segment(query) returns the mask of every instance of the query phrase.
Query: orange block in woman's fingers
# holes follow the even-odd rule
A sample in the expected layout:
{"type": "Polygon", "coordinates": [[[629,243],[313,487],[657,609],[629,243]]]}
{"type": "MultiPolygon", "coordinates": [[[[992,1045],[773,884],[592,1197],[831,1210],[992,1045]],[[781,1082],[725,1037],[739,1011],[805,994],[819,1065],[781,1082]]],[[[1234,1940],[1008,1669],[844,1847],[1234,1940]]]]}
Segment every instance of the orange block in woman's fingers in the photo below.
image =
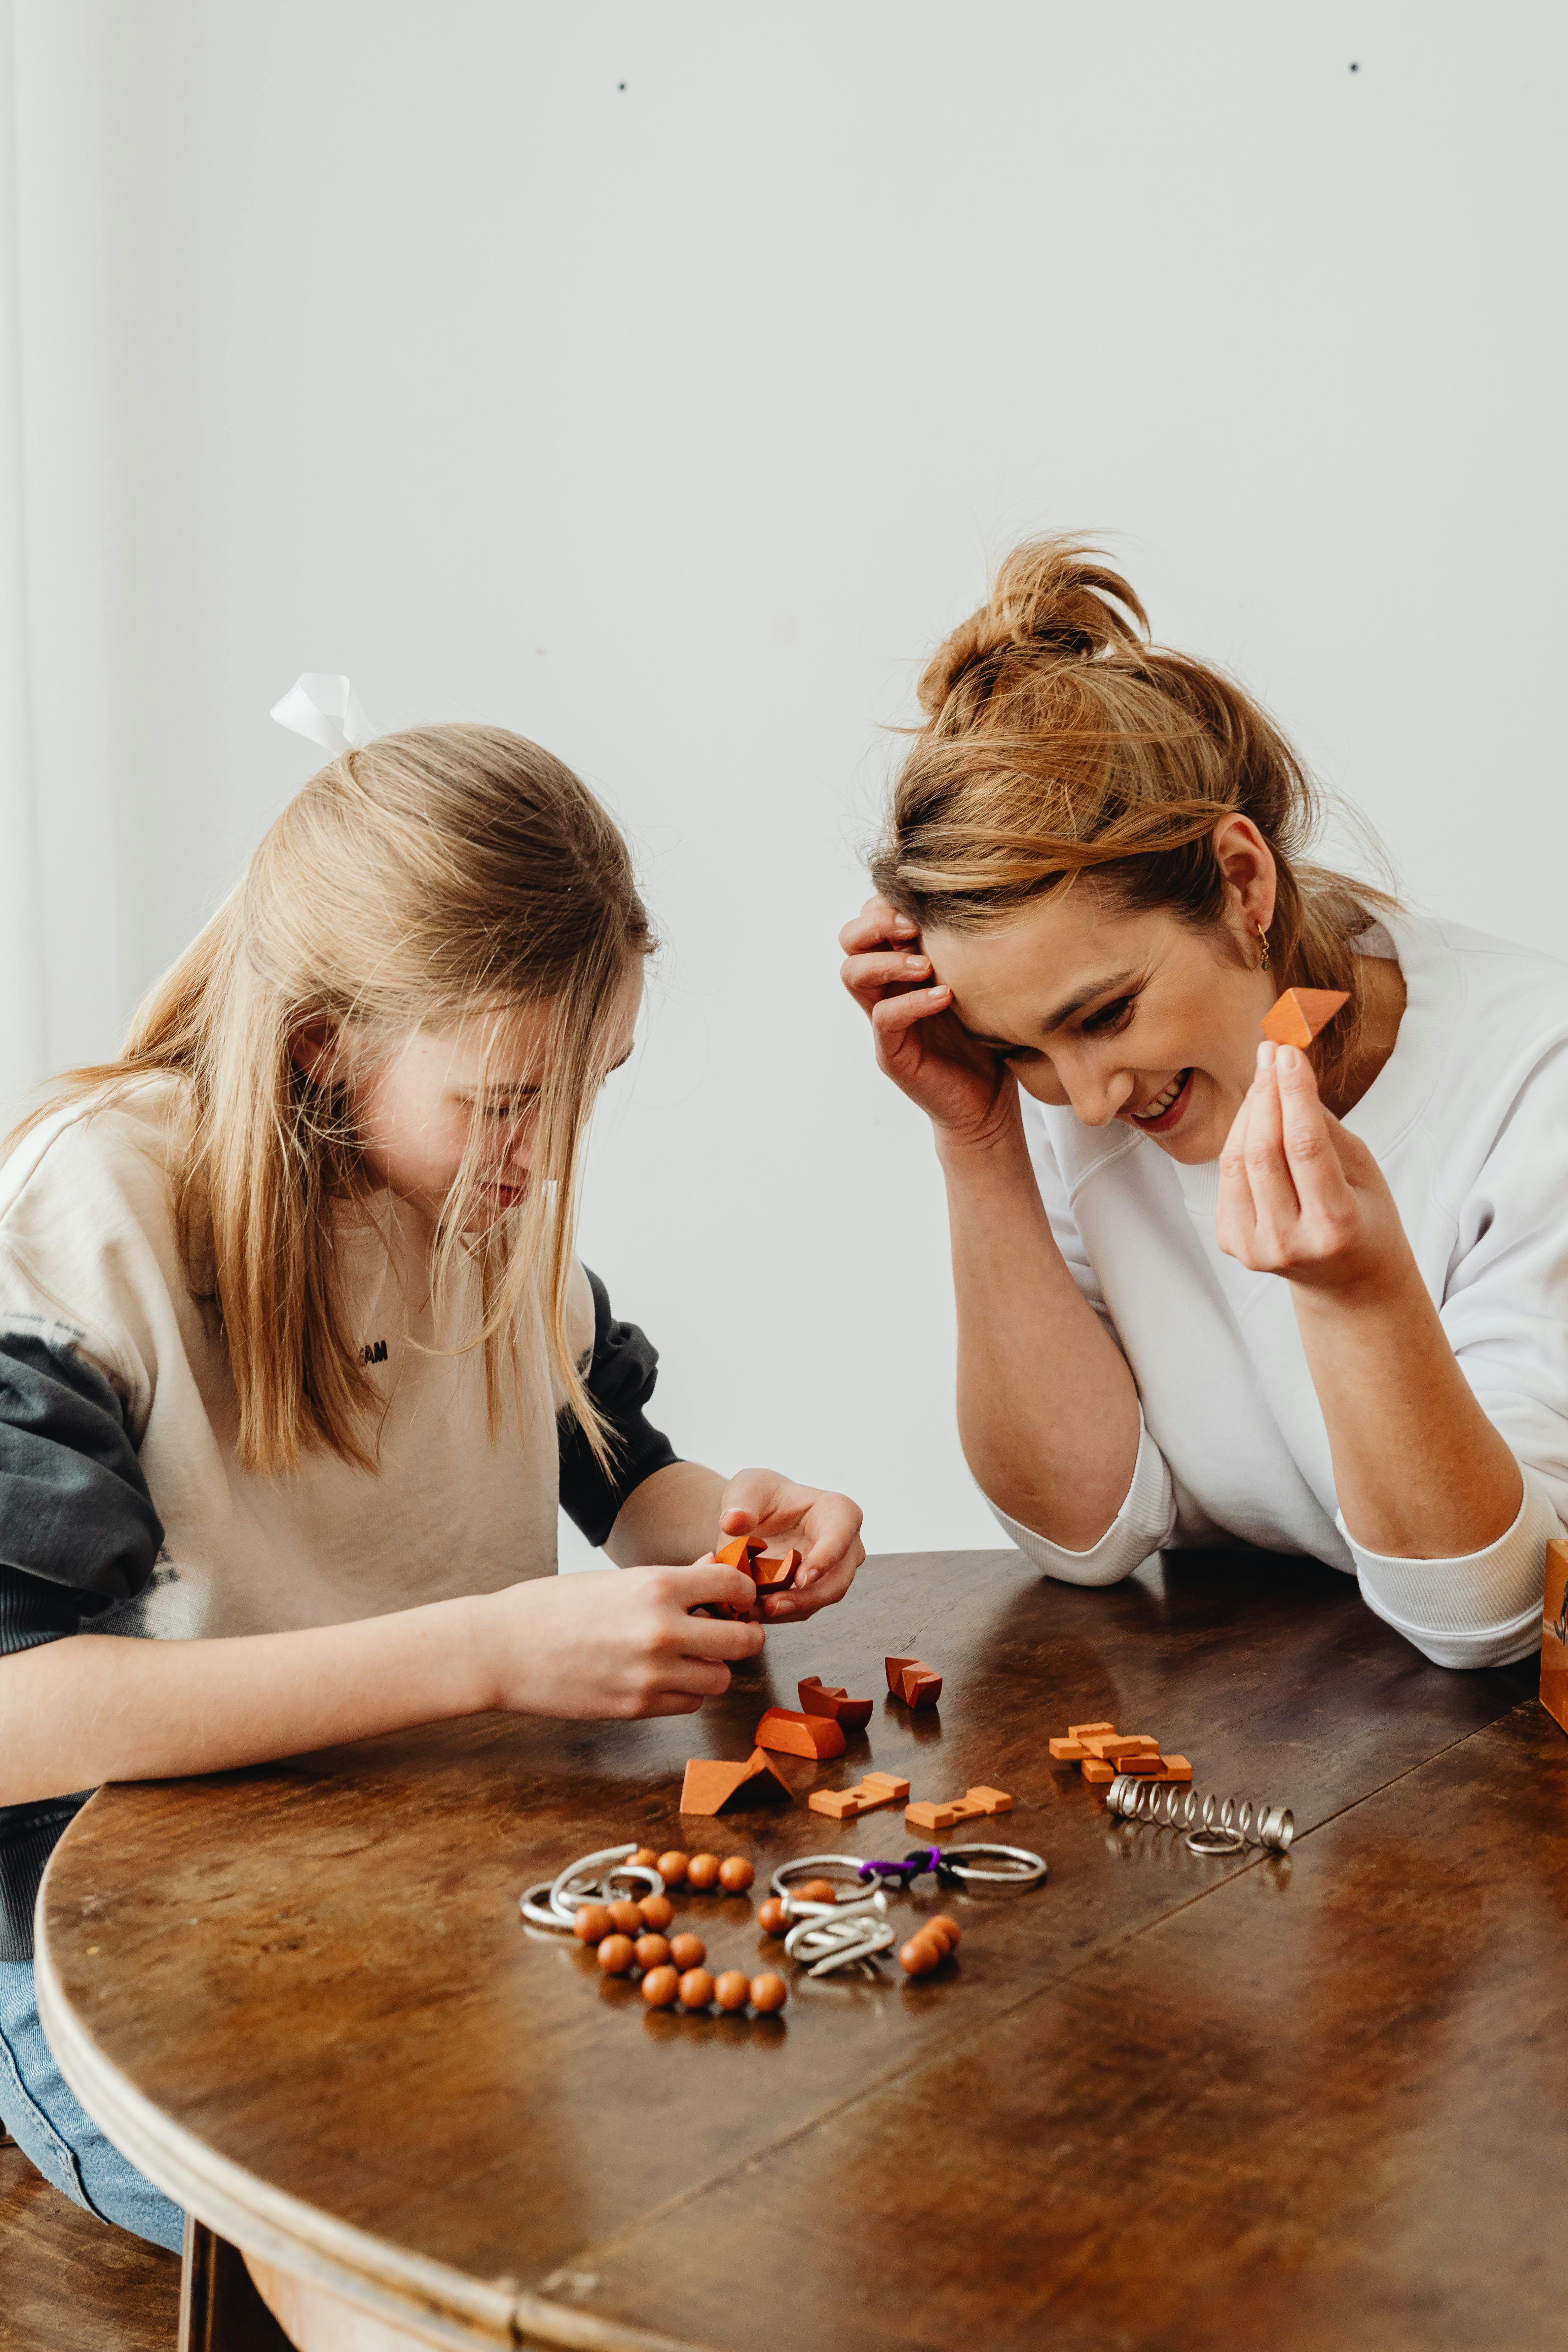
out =
{"type": "Polygon", "coordinates": [[[733,1539],[714,1552],[713,1558],[720,1564],[744,1569],[749,1565],[750,1546],[747,1538],[741,1537],[733,1539]]]}
{"type": "Polygon", "coordinates": [[[1347,992],[1294,988],[1282,993],[1261,1024],[1263,1036],[1277,1045],[1289,1045],[1304,1049],[1349,1000],[1347,992]]]}

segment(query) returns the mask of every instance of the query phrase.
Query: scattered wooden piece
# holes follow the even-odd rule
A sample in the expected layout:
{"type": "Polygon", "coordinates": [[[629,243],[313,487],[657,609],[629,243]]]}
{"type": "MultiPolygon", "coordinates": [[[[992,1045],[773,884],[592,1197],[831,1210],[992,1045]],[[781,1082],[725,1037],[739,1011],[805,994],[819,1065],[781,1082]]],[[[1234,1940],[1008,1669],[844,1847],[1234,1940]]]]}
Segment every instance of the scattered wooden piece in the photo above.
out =
{"type": "Polygon", "coordinates": [[[906,1668],[920,1665],[921,1662],[914,1657],[899,1657],[888,1656],[884,1661],[889,1692],[898,1696],[901,1676],[906,1668]]]}
{"type": "Polygon", "coordinates": [[[961,1799],[939,1801],[923,1801],[908,1806],[905,1813],[906,1828],[931,1832],[946,1829],[966,1820],[994,1815],[1012,1809],[1013,1800],[1009,1793],[983,1784],[971,1787],[961,1799]]]}
{"type": "Polygon", "coordinates": [[[819,1761],[841,1756],[845,1751],[845,1735],[837,1721],[830,1717],[773,1707],[766,1711],[756,1727],[754,1740],[758,1748],[807,1757],[819,1761]]]}
{"type": "Polygon", "coordinates": [[[1168,1780],[1190,1782],[1193,1777],[1193,1768],[1189,1760],[1183,1756],[1173,1755],[1161,1759],[1160,1779],[1168,1780]]]}
{"type": "Polygon", "coordinates": [[[1108,1784],[1117,1777],[1116,1768],[1108,1762],[1093,1758],[1086,1758],[1080,1769],[1084,1780],[1098,1784],[1108,1784]]]}
{"type": "Polygon", "coordinates": [[[750,1555],[747,1539],[743,1538],[735,1538],[714,1551],[713,1556],[716,1562],[749,1570],[750,1555]]]}
{"type": "Polygon", "coordinates": [[[1099,1721],[1077,1725],[1069,1725],[1068,1738],[1073,1740],[1081,1740],[1092,1736],[1114,1734],[1116,1727],[1111,1722],[1099,1721]]]}
{"type": "Polygon", "coordinates": [[[842,1687],[825,1685],[818,1676],[803,1678],[796,1686],[801,1706],[807,1713],[830,1717],[847,1730],[864,1728],[868,1723],[874,1703],[869,1699],[850,1700],[842,1687]]]}
{"type": "Polygon", "coordinates": [[[687,1762],[679,1810],[687,1814],[713,1815],[727,1810],[746,1810],[760,1804],[788,1804],[794,1801],[788,1784],[759,1747],[744,1763],[695,1758],[687,1762]]]}
{"type": "Polygon", "coordinates": [[[1048,1741],[1048,1752],[1054,1760],[1068,1762],[1081,1762],[1088,1752],[1081,1740],[1070,1737],[1066,1738],[1053,1738],[1048,1741]]]}
{"type": "Polygon", "coordinates": [[[887,1774],[870,1773],[855,1787],[843,1790],[814,1790],[807,1799],[807,1808],[836,1821],[858,1818],[861,1813],[908,1799],[910,1785],[908,1780],[887,1774]]]}
{"type": "Polygon", "coordinates": [[[1281,994],[1261,1023],[1262,1036],[1278,1045],[1290,1045],[1305,1050],[1326,1024],[1349,1000],[1347,992],[1291,988],[1281,994]]]}

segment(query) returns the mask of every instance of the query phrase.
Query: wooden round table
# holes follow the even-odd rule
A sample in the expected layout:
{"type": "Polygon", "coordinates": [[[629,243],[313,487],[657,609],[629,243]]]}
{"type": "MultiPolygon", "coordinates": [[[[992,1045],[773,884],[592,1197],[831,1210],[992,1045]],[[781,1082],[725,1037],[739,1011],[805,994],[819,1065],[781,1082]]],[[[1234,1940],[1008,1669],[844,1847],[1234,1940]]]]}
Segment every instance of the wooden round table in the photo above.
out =
{"type": "Polygon", "coordinates": [[[1528,1672],[1457,1675],[1430,1666],[1363,1606],[1352,1581],[1310,1564],[1237,1553],[1167,1559],[1109,1592],[1052,1586],[1002,1551],[874,1560],[845,1607],[783,1633],[700,1718],[583,1726],[490,1717],[203,1781],[111,1788],[91,1801],[55,1853],[40,1903],[39,2008],[72,2087],[145,2172],[245,2256],[273,2313],[303,2352],[397,2347],[1153,2347],[1559,2345],[1568,2287],[1559,2186],[1568,2176],[1567,1743],[1531,1698],[1528,1672]],[[625,1839],[752,1857],[754,1896],[680,1899],[717,1966],[784,1966],[753,1918],[770,1869],[806,1852],[900,1857],[915,1843],[897,1808],[838,1825],[805,1808],[810,1788],[852,1784],[869,1768],[908,1776],[916,1798],[946,1798],[981,1781],[1014,1793],[1013,1812],[948,1836],[999,1835],[1047,1857],[1051,1880],[1036,1894],[900,1898],[898,1922],[944,1906],[964,1924],[958,1960],[931,1978],[801,1981],[776,2020],[655,2013],[577,1946],[523,1927],[517,1895],[580,1853],[625,1839]],[[1298,1834],[1288,1858],[1200,1859],[1171,1834],[1118,1823],[1047,1738],[1098,1717],[1192,1757],[1199,1786],[1289,1803],[1298,1834]],[[877,1699],[869,1731],[831,1767],[781,1758],[793,1808],[698,1822],[677,1812],[685,1757],[746,1754],[757,1717],[810,1673],[877,1699]],[[919,1654],[947,1678],[938,1711],[915,1715],[885,1696],[888,1654],[919,1654]]]}

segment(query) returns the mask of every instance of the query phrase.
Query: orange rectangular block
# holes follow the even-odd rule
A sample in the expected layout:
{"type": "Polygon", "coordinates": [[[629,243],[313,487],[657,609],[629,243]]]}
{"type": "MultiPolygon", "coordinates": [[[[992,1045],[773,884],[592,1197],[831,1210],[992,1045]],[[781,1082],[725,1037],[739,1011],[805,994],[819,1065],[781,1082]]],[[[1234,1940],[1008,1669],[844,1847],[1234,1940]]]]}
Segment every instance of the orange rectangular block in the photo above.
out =
{"type": "Polygon", "coordinates": [[[1130,1744],[1128,1752],[1131,1752],[1158,1755],[1160,1751],[1160,1741],[1152,1737],[1126,1735],[1130,1744]]]}
{"type": "Polygon", "coordinates": [[[1097,1784],[1108,1784],[1117,1777],[1116,1769],[1111,1764],[1089,1756],[1084,1761],[1080,1769],[1085,1780],[1097,1784]]]}
{"type": "Polygon", "coordinates": [[[907,1800],[910,1789],[909,1780],[890,1774],[873,1773],[866,1775],[858,1785],[849,1790],[813,1791],[807,1800],[808,1808],[834,1820],[852,1819],[880,1807],[907,1800]]]}
{"type": "Polygon", "coordinates": [[[843,1821],[857,1818],[862,1809],[855,1790],[814,1790],[807,1796],[807,1808],[835,1821],[843,1821]]]}
{"type": "Polygon", "coordinates": [[[1080,1740],[1069,1737],[1066,1738],[1052,1738],[1047,1742],[1049,1754],[1054,1760],[1072,1762],[1081,1761],[1088,1752],[1080,1740]]]}
{"type": "Polygon", "coordinates": [[[1559,1726],[1568,1733],[1568,1543],[1555,1538],[1546,1545],[1546,1570],[1542,1620],[1540,1697],[1542,1706],[1559,1726]]]}
{"type": "Polygon", "coordinates": [[[1289,1045],[1304,1049],[1349,1000],[1345,992],[1295,988],[1284,992],[1260,1024],[1264,1037],[1279,1045],[1289,1045]]]}
{"type": "Polygon", "coordinates": [[[845,1753],[845,1736],[837,1723],[829,1717],[775,1708],[767,1709],[756,1727],[754,1740],[756,1748],[826,1760],[845,1753]]]}
{"type": "Polygon", "coordinates": [[[965,1801],[968,1808],[985,1816],[993,1816],[1012,1809],[1014,1801],[1009,1793],[983,1784],[970,1787],[965,1793],[965,1801]]]}
{"type": "Polygon", "coordinates": [[[1068,1726],[1068,1735],[1069,1739],[1079,1740],[1094,1736],[1114,1736],[1116,1727],[1112,1723],[1101,1721],[1068,1726]]]}
{"type": "Polygon", "coordinates": [[[682,1813],[710,1816],[726,1810],[744,1810],[759,1804],[792,1804],[791,1789],[760,1748],[744,1762],[692,1759],[687,1762],[679,1809],[682,1813]]]}
{"type": "Polygon", "coordinates": [[[1156,1755],[1139,1753],[1118,1759],[1118,1771],[1136,1777],[1158,1777],[1162,1771],[1162,1759],[1156,1755]]]}
{"type": "Polygon", "coordinates": [[[1089,1737],[1081,1743],[1089,1755],[1099,1760],[1113,1761],[1125,1755],[1143,1752],[1143,1744],[1140,1739],[1124,1735],[1113,1734],[1089,1737]]]}
{"type": "Polygon", "coordinates": [[[1184,1756],[1173,1755],[1162,1759],[1159,1776],[1162,1780],[1190,1782],[1193,1777],[1193,1769],[1191,1764],[1184,1756]]]}
{"type": "Polygon", "coordinates": [[[907,1806],[905,1813],[906,1827],[911,1830],[922,1830],[931,1834],[954,1826],[961,1817],[961,1809],[952,1803],[941,1804],[922,1801],[907,1806]]]}

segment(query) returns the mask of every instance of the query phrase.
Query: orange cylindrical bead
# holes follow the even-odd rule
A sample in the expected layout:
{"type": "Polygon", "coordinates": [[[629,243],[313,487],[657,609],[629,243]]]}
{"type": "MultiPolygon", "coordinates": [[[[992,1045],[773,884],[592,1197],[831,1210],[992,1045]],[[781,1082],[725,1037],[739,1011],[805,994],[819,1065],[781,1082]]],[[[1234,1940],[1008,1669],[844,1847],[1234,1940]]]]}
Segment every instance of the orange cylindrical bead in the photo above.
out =
{"type": "Polygon", "coordinates": [[[789,1893],[795,1899],[815,1904],[836,1905],[837,1897],[837,1889],[832,1882],[820,1878],[816,1878],[790,1887],[789,1893]]]}
{"type": "Polygon", "coordinates": [[[788,1998],[787,1988],[783,1979],[774,1972],[764,1972],[752,1979],[750,1989],[752,2005],[761,2013],[767,2014],[777,2011],[784,2005],[788,1998]]]}
{"type": "Polygon", "coordinates": [[[635,1956],[635,1948],[630,1938],[621,1935],[612,1935],[600,1941],[597,1951],[598,1967],[608,1974],[625,1974],[631,1968],[635,1956]]]}
{"type": "Polygon", "coordinates": [[[632,1864],[638,1867],[650,1868],[658,1868],[658,1856],[654,1849],[647,1846],[640,1846],[635,1851],[630,1859],[632,1864]]]}
{"type": "Polygon", "coordinates": [[[613,1925],[607,1907],[600,1904],[590,1904],[579,1907],[575,1914],[574,1933],[583,1943],[597,1945],[611,1931],[613,1925]]]}
{"type": "Polygon", "coordinates": [[[637,1903],[624,1899],[614,1902],[608,1906],[610,1918],[616,1930],[619,1933],[634,1937],[642,1932],[646,1924],[637,1903]]]}
{"type": "Polygon", "coordinates": [[[696,1967],[681,1974],[679,1982],[679,1996],[681,2005],[689,2010],[707,2007],[714,1998],[715,1981],[713,1976],[705,1967],[696,1967]]]}
{"type": "Polygon", "coordinates": [[[920,1935],[910,1939],[900,1948],[899,1956],[900,1966],[910,1976],[927,1973],[938,1966],[945,1956],[945,1952],[937,1941],[920,1935]]]}
{"type": "Polygon", "coordinates": [[[769,1898],[760,1906],[757,1915],[758,1925],[766,1935],[776,1937],[784,1936],[791,1923],[784,1900],[775,1896],[769,1898]]]}
{"type": "Polygon", "coordinates": [[[676,1969],[669,1966],[661,1966],[651,1970],[644,1977],[641,1986],[642,1998],[652,2007],[660,2008],[672,2005],[678,1995],[679,1980],[676,1969]]]}
{"type": "Polygon", "coordinates": [[[637,1907],[643,1921],[649,1929],[661,1933],[668,1928],[674,1919],[674,1907],[666,1895],[647,1895],[638,1901],[637,1907]]]}
{"type": "Polygon", "coordinates": [[[649,1931],[637,1938],[634,1948],[638,1965],[645,1970],[667,1964],[671,1958],[671,1948],[668,1940],[661,1935],[649,1931]]]}
{"type": "Polygon", "coordinates": [[[715,1980],[713,1997],[721,2011],[731,2011],[744,2007],[750,1997],[750,1982],[742,1970],[729,1970],[721,1973],[715,1980]]]}
{"type": "Polygon", "coordinates": [[[683,1932],[670,1940],[669,1956],[675,1966],[683,1972],[700,1966],[706,1959],[706,1945],[701,1937],[690,1932],[683,1932]]]}
{"type": "Polygon", "coordinates": [[[710,1853],[699,1853],[691,1857],[688,1868],[689,1884],[697,1891],[708,1891],[719,1879],[721,1866],[718,1857],[710,1853]]]}
{"type": "Polygon", "coordinates": [[[718,1881],[725,1892],[734,1894],[743,1893],[753,1884],[755,1876],[754,1865],[746,1858],[742,1856],[729,1856],[721,1864],[718,1881]]]}
{"type": "Polygon", "coordinates": [[[671,1850],[658,1855],[655,1865],[667,1886],[679,1885],[686,1881],[689,1866],[689,1858],[682,1851],[671,1850]]]}

